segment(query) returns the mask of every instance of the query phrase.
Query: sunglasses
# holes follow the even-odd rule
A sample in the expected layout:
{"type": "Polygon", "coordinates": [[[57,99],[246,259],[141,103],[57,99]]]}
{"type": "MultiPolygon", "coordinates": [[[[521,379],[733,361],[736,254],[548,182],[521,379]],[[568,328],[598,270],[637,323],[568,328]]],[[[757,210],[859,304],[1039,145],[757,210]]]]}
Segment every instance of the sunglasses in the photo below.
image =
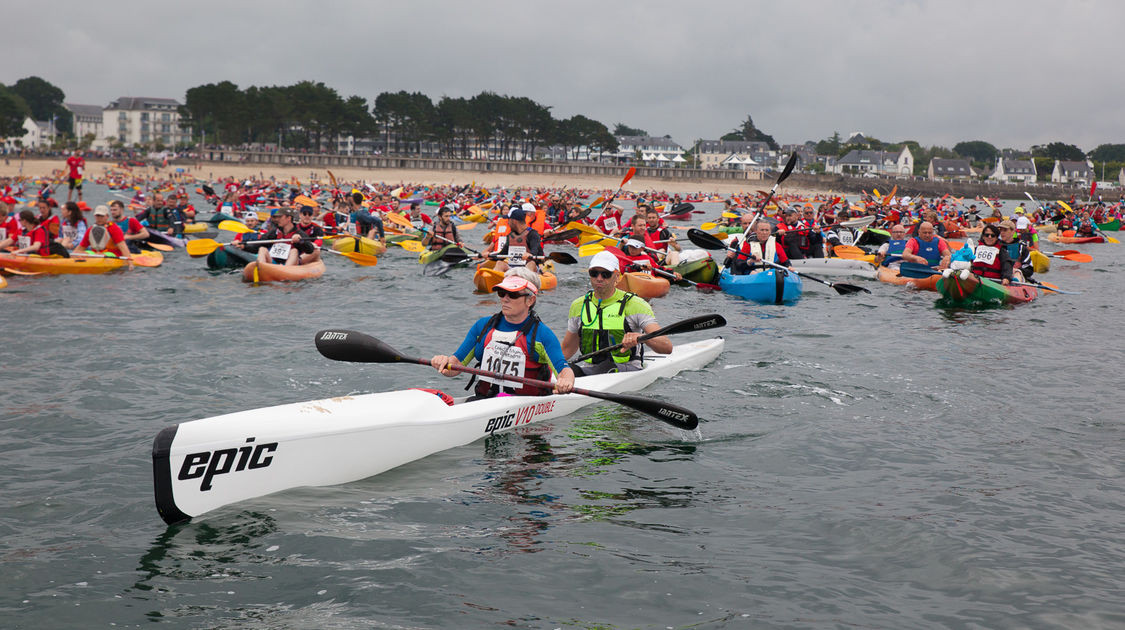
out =
{"type": "Polygon", "coordinates": [[[981,237],[983,238],[988,237],[997,238],[999,233],[987,232],[986,233],[982,233],[981,237]]]}
{"type": "Polygon", "coordinates": [[[499,298],[509,298],[514,299],[523,297],[527,297],[527,294],[522,292],[513,292],[503,289],[496,289],[495,293],[496,292],[499,298]]]}
{"type": "Polygon", "coordinates": [[[608,279],[611,278],[614,272],[607,270],[589,269],[589,274],[590,278],[595,278],[600,277],[604,279],[608,279]]]}

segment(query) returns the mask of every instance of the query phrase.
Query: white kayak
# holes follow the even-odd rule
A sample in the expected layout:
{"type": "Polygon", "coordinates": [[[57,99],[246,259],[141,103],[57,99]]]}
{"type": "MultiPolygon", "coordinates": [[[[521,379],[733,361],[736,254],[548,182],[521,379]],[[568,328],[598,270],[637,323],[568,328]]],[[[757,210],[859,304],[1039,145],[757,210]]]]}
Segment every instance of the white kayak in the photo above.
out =
{"type": "Polygon", "coordinates": [[[796,260],[790,259],[790,263],[795,270],[823,276],[850,276],[874,280],[877,276],[876,267],[871,263],[862,260],[841,258],[810,258],[808,259],[796,260]]]}
{"type": "MultiPolygon", "coordinates": [[[[437,452],[543,420],[564,416],[599,400],[576,394],[533,397],[509,396],[448,405],[441,397],[425,391],[409,390],[341,397],[250,410],[181,423],[162,430],[155,438],[153,448],[154,492],[159,515],[169,524],[181,522],[229,504],[299,487],[332,485],[361,480],[437,452]]],[[[576,387],[613,393],[641,390],[660,377],[670,377],[682,371],[701,368],[719,356],[724,344],[722,337],[678,345],[670,355],[646,355],[644,371],[587,376],[576,379],[576,387]]]]}

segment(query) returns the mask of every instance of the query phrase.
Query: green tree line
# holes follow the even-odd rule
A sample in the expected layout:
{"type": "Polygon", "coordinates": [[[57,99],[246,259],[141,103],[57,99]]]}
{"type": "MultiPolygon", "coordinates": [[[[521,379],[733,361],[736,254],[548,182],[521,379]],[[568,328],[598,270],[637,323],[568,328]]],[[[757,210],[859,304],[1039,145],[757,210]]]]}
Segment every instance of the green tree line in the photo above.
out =
{"type": "Polygon", "coordinates": [[[372,137],[381,140],[389,153],[422,153],[423,147],[447,157],[464,158],[483,156],[508,159],[534,154],[536,147],[560,144],[576,157],[580,151],[616,151],[617,143],[604,124],[580,115],[560,120],[553,117],[548,107],[526,97],[505,96],[486,91],[470,98],[443,97],[436,102],[420,92],[382,92],[370,104],[361,96],[342,97],[337,91],[319,82],[303,81],[290,86],[250,87],[244,90],[228,81],[189,88],[182,111],[197,138],[216,144],[279,143],[286,148],[326,149],[336,136],[372,137]]]}

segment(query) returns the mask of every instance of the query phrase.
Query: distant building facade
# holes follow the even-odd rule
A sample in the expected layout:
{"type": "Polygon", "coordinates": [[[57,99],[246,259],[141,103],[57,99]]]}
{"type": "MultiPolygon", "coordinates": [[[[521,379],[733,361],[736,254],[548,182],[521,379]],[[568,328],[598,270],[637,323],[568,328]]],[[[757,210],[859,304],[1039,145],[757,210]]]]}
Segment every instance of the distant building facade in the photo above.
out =
{"type": "Polygon", "coordinates": [[[955,159],[933,158],[927,170],[927,179],[932,181],[945,180],[963,180],[978,176],[967,159],[955,159]]]}
{"type": "Polygon", "coordinates": [[[127,146],[132,146],[157,143],[170,147],[191,142],[189,129],[180,128],[180,103],[173,99],[138,97],[120,97],[103,110],[102,119],[103,136],[107,145],[117,143],[127,146]]]}
{"type": "Polygon", "coordinates": [[[1072,184],[1079,184],[1086,185],[1094,180],[1094,171],[1092,163],[1088,161],[1068,161],[1056,160],[1050,178],[1051,183],[1072,184]]]}
{"type": "Polygon", "coordinates": [[[767,164],[771,153],[768,144],[762,141],[734,141],[712,140],[700,140],[696,145],[700,169],[730,168],[733,163],[729,158],[736,157],[740,160],[739,166],[746,165],[744,160],[749,157],[755,165],[767,164]]]}
{"type": "Polygon", "coordinates": [[[94,138],[92,149],[103,149],[108,147],[103,130],[103,106],[66,103],[62,106],[72,113],[74,121],[74,136],[80,141],[90,133],[94,138]]]}
{"type": "Polygon", "coordinates": [[[997,159],[997,164],[989,178],[996,181],[1007,183],[1019,183],[1032,184],[1036,182],[1037,172],[1033,161],[1029,159],[1024,160],[1018,159],[1010,159],[1002,157],[997,159]]]}
{"type": "Polygon", "coordinates": [[[25,149],[38,149],[51,145],[55,137],[55,132],[50,122],[46,121],[36,121],[29,117],[25,117],[23,125],[24,134],[3,139],[2,143],[4,152],[8,153],[25,149]]]}
{"type": "Polygon", "coordinates": [[[908,146],[903,146],[902,150],[898,152],[878,151],[853,149],[835,163],[832,171],[838,174],[857,175],[900,176],[908,176],[913,174],[914,158],[908,146]]]}

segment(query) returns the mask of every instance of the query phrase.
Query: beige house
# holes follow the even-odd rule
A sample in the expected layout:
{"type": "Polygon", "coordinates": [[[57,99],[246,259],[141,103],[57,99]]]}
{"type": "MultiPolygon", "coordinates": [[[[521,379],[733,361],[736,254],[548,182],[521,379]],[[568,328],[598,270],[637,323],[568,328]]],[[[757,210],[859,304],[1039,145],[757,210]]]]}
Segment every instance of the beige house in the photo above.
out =
{"type": "Polygon", "coordinates": [[[1092,161],[1066,161],[1056,160],[1052,172],[1050,180],[1052,183],[1073,184],[1079,184],[1086,185],[1094,180],[1094,173],[1092,161]]]}
{"type": "Polygon", "coordinates": [[[1037,174],[1034,162],[1030,159],[1023,160],[1006,158],[1001,157],[997,159],[997,165],[989,179],[1007,183],[1035,183],[1037,174]]]}
{"type": "Polygon", "coordinates": [[[978,176],[967,159],[955,159],[933,158],[927,170],[927,179],[931,181],[944,180],[963,180],[978,176]]]}
{"type": "Polygon", "coordinates": [[[833,172],[838,174],[884,176],[908,176],[913,174],[914,164],[914,158],[908,146],[904,145],[900,152],[896,152],[865,150],[854,149],[838,160],[833,167],[833,172]]]}

